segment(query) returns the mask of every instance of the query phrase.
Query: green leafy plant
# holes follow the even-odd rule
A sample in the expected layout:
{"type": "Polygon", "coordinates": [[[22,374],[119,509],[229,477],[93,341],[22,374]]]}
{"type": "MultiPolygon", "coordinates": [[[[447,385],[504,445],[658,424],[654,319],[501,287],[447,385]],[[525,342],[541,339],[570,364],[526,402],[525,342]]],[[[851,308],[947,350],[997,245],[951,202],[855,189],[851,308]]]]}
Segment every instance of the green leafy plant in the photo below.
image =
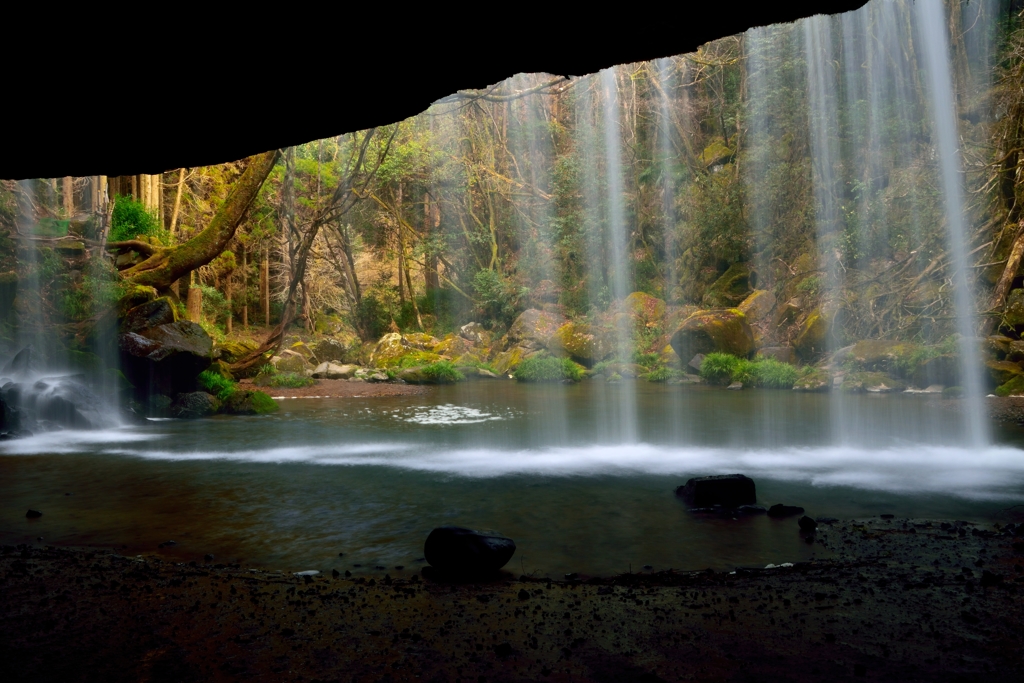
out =
{"type": "Polygon", "coordinates": [[[202,389],[215,396],[222,401],[226,400],[237,388],[237,383],[229,379],[218,373],[209,370],[205,370],[197,377],[197,382],[202,389]]]}
{"type": "Polygon", "coordinates": [[[659,383],[666,382],[679,376],[681,372],[665,366],[662,366],[642,375],[642,378],[650,382],[659,383]]]}
{"type": "Polygon", "coordinates": [[[724,385],[729,383],[739,366],[741,359],[730,354],[715,352],[706,355],[702,361],[699,371],[700,377],[710,384],[724,385]]]}
{"type": "Polygon", "coordinates": [[[513,372],[513,376],[516,380],[526,382],[541,382],[564,381],[577,382],[583,377],[585,369],[568,358],[540,357],[535,356],[524,360],[513,372]]]}
{"type": "Polygon", "coordinates": [[[449,361],[438,361],[422,367],[422,372],[424,376],[438,383],[454,383],[465,379],[464,375],[449,361]]]}
{"type": "Polygon", "coordinates": [[[763,388],[792,389],[798,375],[797,369],[793,366],[773,358],[762,358],[753,363],[752,374],[755,385],[763,388]]]}
{"type": "Polygon", "coordinates": [[[109,240],[113,242],[137,239],[141,237],[155,239],[161,243],[167,243],[167,233],[160,224],[157,216],[151,212],[140,202],[125,196],[118,196],[115,200],[111,216],[111,223],[109,240]]]}

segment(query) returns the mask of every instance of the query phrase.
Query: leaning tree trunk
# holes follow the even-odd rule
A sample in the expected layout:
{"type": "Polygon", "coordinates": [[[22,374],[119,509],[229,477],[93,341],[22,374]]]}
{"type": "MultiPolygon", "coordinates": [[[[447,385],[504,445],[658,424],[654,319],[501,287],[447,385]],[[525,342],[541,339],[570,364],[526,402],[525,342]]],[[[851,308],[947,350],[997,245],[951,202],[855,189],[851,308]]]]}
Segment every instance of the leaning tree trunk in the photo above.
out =
{"type": "Polygon", "coordinates": [[[207,228],[185,243],[172,247],[159,247],[137,240],[109,243],[107,249],[132,249],[147,256],[146,260],[122,272],[122,277],[136,284],[155,287],[159,290],[167,290],[174,281],[193,270],[210,262],[224,250],[273,167],[279,151],[275,150],[250,157],[246,168],[241,177],[236,181],[221,207],[214,216],[207,228]]]}

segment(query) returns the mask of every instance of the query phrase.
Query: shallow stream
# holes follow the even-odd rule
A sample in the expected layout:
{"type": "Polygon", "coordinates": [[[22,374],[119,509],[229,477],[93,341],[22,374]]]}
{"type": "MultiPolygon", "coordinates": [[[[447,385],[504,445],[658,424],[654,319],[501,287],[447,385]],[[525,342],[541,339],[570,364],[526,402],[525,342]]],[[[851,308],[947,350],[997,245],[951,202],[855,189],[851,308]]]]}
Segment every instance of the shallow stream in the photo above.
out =
{"type": "Polygon", "coordinates": [[[883,514],[949,519],[996,520],[1009,506],[1024,503],[1024,430],[1000,429],[993,447],[965,447],[960,415],[933,397],[897,395],[830,396],[782,391],[734,391],[637,383],[534,386],[495,381],[431,388],[425,395],[344,399],[284,399],[276,415],[184,421],[164,420],[110,431],[49,433],[0,445],[0,542],[114,546],[128,554],[159,552],[177,559],[198,560],[210,552],[221,562],[274,569],[346,569],[356,573],[410,573],[422,567],[422,543],[430,529],[443,523],[496,529],[514,538],[519,546],[509,570],[557,577],[569,572],[602,575],[628,571],[733,567],[804,560],[824,551],[802,542],[793,519],[699,517],[688,513],[672,490],[693,475],[742,472],[756,479],[759,502],[803,505],[810,515],[846,518],[883,514]],[[623,424],[623,392],[635,391],[636,422],[623,424]],[[45,513],[39,520],[24,519],[29,507],[45,513]],[[620,434],[635,432],[639,438],[628,443],[620,434]]]}

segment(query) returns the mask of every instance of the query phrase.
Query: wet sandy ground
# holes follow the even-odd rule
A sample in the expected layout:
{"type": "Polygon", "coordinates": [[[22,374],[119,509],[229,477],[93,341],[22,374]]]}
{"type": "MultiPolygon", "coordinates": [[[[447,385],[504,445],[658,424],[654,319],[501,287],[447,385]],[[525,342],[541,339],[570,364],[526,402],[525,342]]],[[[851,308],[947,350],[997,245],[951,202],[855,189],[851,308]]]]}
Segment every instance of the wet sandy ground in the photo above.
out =
{"type": "Polygon", "coordinates": [[[1024,681],[1024,538],[1017,529],[965,523],[876,518],[823,524],[811,541],[829,549],[835,560],[728,572],[647,573],[551,582],[504,574],[483,584],[453,584],[417,575],[398,581],[383,569],[373,579],[325,575],[308,578],[235,566],[170,563],[151,557],[126,557],[85,549],[5,546],[0,553],[0,680],[13,681],[593,681],[1024,681]]]}

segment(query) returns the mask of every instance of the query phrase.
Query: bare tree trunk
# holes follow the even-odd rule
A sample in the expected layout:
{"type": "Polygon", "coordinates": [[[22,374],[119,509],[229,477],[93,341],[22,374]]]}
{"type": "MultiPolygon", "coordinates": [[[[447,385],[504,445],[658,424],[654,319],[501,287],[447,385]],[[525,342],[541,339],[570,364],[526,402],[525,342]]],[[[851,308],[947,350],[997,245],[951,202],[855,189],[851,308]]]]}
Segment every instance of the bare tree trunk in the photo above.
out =
{"type": "Polygon", "coordinates": [[[242,251],[243,294],[242,318],[243,329],[248,331],[248,278],[247,255],[247,250],[243,246],[242,251]]]}
{"type": "Polygon", "coordinates": [[[187,316],[190,321],[197,323],[201,321],[202,303],[202,291],[197,287],[190,287],[188,291],[186,309],[187,307],[187,316]]]}
{"type": "Polygon", "coordinates": [[[270,296],[269,273],[269,247],[265,247],[261,267],[261,293],[265,326],[270,327],[270,296]]]}
{"type": "Polygon", "coordinates": [[[439,289],[439,281],[437,269],[438,265],[437,255],[433,252],[432,245],[428,242],[434,231],[440,225],[440,208],[438,202],[432,202],[429,193],[424,194],[424,229],[423,234],[428,241],[424,262],[424,282],[426,293],[439,289]]]}
{"type": "Polygon", "coordinates": [[[69,218],[74,215],[74,181],[73,177],[68,176],[63,178],[62,185],[62,201],[65,217],[69,218]]]}
{"type": "Polygon", "coordinates": [[[225,324],[226,334],[230,335],[232,332],[233,312],[232,305],[232,287],[231,274],[227,274],[225,282],[225,296],[227,304],[227,316],[225,324]]]}
{"type": "Polygon", "coordinates": [[[396,197],[396,212],[398,215],[398,247],[397,270],[397,280],[400,305],[404,307],[405,299],[403,280],[403,275],[405,255],[405,243],[404,232],[401,225],[401,213],[403,197],[403,185],[399,182],[396,197]]]}
{"type": "Polygon", "coordinates": [[[1005,267],[994,289],[990,302],[989,309],[990,315],[983,320],[980,331],[983,335],[991,334],[998,324],[999,320],[996,314],[1002,311],[1011,287],[1019,269],[1024,253],[1024,221],[1021,221],[1018,226],[1017,234],[1014,241],[1005,267]]]}
{"type": "Polygon", "coordinates": [[[174,204],[172,210],[169,231],[174,236],[178,220],[184,184],[185,174],[185,170],[183,167],[179,172],[174,204]]]}

